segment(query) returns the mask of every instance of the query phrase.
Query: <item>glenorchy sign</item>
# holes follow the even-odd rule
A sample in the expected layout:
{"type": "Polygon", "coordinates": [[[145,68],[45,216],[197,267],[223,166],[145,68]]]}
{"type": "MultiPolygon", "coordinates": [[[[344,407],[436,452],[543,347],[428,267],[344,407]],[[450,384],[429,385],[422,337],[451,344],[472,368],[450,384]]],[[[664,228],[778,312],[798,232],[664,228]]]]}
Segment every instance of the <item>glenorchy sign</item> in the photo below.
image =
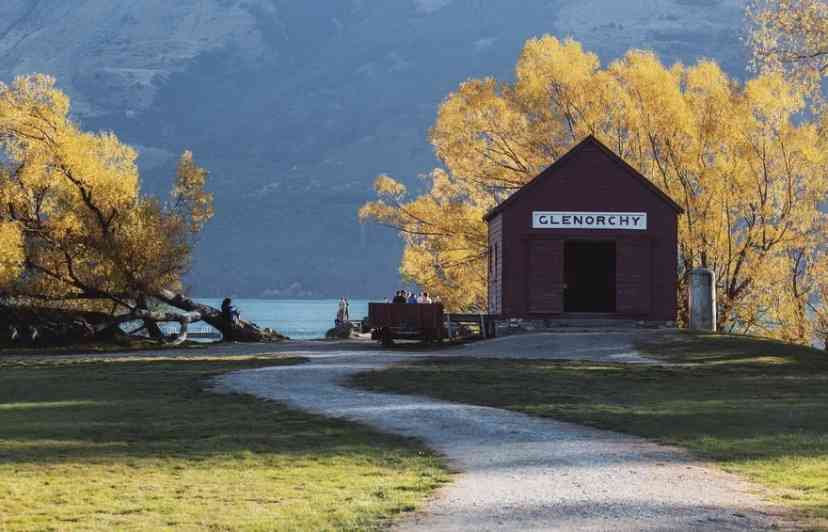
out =
{"type": "Polygon", "coordinates": [[[622,230],[647,230],[647,214],[643,212],[557,212],[535,211],[533,215],[532,225],[533,229],[599,229],[622,230]]]}

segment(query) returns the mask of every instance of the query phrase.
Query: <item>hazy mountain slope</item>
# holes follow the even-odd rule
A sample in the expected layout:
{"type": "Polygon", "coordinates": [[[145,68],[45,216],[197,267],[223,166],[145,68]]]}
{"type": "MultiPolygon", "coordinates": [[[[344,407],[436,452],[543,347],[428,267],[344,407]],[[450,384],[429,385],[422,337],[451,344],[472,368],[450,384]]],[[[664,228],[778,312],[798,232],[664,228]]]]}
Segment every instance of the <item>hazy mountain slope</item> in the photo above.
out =
{"type": "Polygon", "coordinates": [[[188,146],[211,171],[211,185],[217,196],[217,215],[204,234],[191,280],[197,293],[208,295],[383,295],[394,286],[400,247],[394,234],[375,227],[361,228],[356,221],[356,208],[371,195],[371,181],[385,171],[417,185],[416,175],[436,165],[425,137],[440,100],[464,78],[484,75],[509,76],[522,43],[530,36],[547,33],[578,38],[608,61],[632,47],[656,49],[666,61],[691,61],[699,55],[718,58],[734,74],[741,75],[744,63],[739,37],[742,21],[740,2],[732,0],[348,0],[326,2],[289,0],[151,0],[119,1],[5,0],[0,6],[0,80],[26,71],[53,72],[75,101],[75,112],[87,127],[114,129],[129,142],[141,146],[146,188],[160,193],[167,188],[176,155],[188,146]]]}
{"type": "Polygon", "coordinates": [[[143,110],[151,105],[158,88],[171,73],[186,66],[202,52],[234,44],[261,53],[263,49],[256,33],[250,31],[255,25],[255,17],[238,3],[204,0],[161,0],[117,1],[93,0],[67,2],[63,0],[4,0],[0,6],[0,66],[5,74],[48,71],[59,77],[74,99],[78,112],[86,115],[143,110]]]}

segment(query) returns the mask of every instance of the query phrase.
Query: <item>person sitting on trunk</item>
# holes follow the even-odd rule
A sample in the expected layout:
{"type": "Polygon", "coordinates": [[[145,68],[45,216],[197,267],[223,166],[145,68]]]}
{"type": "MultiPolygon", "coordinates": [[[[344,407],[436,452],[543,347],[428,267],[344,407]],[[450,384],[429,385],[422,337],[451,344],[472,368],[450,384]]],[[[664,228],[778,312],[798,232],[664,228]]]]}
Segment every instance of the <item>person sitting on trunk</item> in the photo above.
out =
{"type": "Polygon", "coordinates": [[[223,301],[221,306],[222,316],[225,321],[229,323],[235,323],[239,321],[240,315],[239,311],[233,306],[230,298],[225,298],[223,301]]]}

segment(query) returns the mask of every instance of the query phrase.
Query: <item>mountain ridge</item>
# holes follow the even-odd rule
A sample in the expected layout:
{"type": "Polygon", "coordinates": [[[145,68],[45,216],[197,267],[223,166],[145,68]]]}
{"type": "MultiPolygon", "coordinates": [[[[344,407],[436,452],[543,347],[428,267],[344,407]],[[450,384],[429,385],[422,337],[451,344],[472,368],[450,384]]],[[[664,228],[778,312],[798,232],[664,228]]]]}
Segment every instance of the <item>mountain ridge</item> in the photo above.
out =
{"type": "Polygon", "coordinates": [[[194,293],[206,296],[225,295],[283,297],[384,296],[398,285],[399,240],[390,230],[358,224],[355,210],[372,196],[372,180],[383,172],[399,177],[415,190],[423,184],[417,177],[438,165],[426,137],[441,99],[466,78],[488,75],[509,79],[524,40],[544,33],[575,37],[607,63],[631,47],[655,49],[665,62],[692,62],[698,57],[716,58],[732,75],[743,76],[745,57],[738,30],[742,27],[742,2],[735,0],[579,0],[343,0],[324,5],[283,0],[87,1],[69,4],[60,0],[7,0],[0,8],[0,54],[0,80],[35,71],[53,74],[73,100],[73,113],[85,128],[112,130],[139,149],[144,186],[150,193],[167,194],[177,155],[188,147],[211,172],[209,187],[216,195],[216,217],[205,230],[188,280],[194,293]]]}

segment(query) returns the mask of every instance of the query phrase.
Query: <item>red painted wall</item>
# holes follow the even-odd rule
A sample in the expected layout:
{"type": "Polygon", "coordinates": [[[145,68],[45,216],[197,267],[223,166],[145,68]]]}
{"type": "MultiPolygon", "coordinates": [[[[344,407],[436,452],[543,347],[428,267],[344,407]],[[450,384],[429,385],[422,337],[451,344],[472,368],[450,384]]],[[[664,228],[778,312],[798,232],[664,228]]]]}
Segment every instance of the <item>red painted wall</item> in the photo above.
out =
{"type": "Polygon", "coordinates": [[[498,214],[488,222],[489,259],[488,268],[488,313],[498,315],[502,313],[502,291],[503,269],[503,249],[502,216],[498,214]]]}

